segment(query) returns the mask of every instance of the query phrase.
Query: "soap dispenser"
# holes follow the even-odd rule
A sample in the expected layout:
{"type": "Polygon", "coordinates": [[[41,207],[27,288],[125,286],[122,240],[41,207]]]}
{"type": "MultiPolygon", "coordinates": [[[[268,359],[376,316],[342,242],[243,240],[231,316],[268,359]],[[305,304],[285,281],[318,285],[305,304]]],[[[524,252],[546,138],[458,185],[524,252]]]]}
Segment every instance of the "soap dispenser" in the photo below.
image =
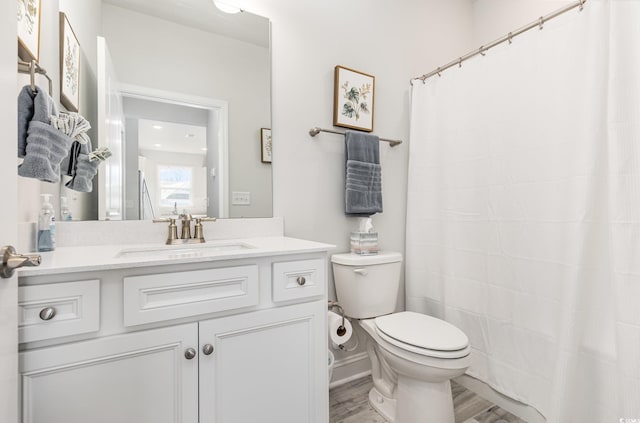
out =
{"type": "Polygon", "coordinates": [[[40,211],[38,222],[37,249],[41,252],[51,251],[55,250],[55,212],[50,200],[51,194],[40,194],[43,198],[42,207],[40,211]]]}
{"type": "Polygon", "coordinates": [[[72,215],[71,211],[68,206],[67,197],[63,196],[60,197],[61,205],[61,210],[60,212],[62,221],[71,221],[72,219],[72,215]]]}

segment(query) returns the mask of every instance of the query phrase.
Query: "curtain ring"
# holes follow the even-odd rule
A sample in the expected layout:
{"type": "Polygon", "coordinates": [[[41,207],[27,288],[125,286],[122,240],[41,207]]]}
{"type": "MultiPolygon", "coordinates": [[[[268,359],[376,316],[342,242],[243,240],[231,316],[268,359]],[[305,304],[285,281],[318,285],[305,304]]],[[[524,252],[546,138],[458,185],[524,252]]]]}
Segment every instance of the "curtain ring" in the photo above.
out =
{"type": "Polygon", "coordinates": [[[543,29],[543,25],[545,21],[544,22],[544,17],[541,16],[539,19],[539,30],[542,30],[543,29]]]}
{"type": "Polygon", "coordinates": [[[580,2],[579,11],[582,11],[584,7],[584,0],[579,0],[580,2]]]}
{"type": "Polygon", "coordinates": [[[30,63],[29,71],[30,77],[30,82],[31,88],[33,92],[36,92],[35,78],[36,68],[36,62],[37,61],[33,60],[30,63]]]}
{"type": "Polygon", "coordinates": [[[462,66],[462,57],[460,57],[458,63],[459,68],[463,67],[462,66]]]}
{"type": "Polygon", "coordinates": [[[437,74],[440,78],[441,76],[441,67],[438,67],[436,71],[437,74]]]}
{"type": "Polygon", "coordinates": [[[422,79],[421,77],[423,85],[426,85],[426,78],[422,77],[422,79]]]}
{"type": "Polygon", "coordinates": [[[484,46],[481,46],[479,49],[479,53],[483,56],[487,55],[486,54],[485,51],[484,46]]]}
{"type": "Polygon", "coordinates": [[[509,44],[512,44],[512,39],[513,37],[512,32],[509,32],[508,35],[508,40],[509,44]]]}

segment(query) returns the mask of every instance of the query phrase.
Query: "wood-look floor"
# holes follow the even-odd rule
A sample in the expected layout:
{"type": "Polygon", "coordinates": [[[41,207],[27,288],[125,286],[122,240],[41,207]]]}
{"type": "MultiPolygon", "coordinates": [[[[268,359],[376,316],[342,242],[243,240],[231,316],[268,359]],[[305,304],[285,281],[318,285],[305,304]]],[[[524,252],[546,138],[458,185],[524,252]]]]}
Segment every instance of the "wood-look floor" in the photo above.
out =
{"type": "MultiPolygon", "coordinates": [[[[330,423],[386,423],[385,419],[375,412],[368,403],[368,392],[373,386],[371,377],[365,377],[330,390],[330,423]]],[[[452,381],[452,390],[456,423],[527,423],[494,405],[452,381]]]]}

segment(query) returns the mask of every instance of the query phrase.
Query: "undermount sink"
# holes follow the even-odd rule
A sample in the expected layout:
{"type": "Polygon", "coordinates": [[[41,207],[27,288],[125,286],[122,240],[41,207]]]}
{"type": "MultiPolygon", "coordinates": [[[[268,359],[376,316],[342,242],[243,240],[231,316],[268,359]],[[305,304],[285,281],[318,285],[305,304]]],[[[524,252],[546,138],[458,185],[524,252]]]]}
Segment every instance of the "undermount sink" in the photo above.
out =
{"type": "Polygon", "coordinates": [[[240,250],[251,249],[256,247],[245,243],[229,241],[231,242],[209,242],[201,244],[173,245],[169,245],[157,247],[140,248],[122,249],[116,256],[116,258],[163,258],[167,259],[184,258],[212,256],[226,252],[240,250]]]}

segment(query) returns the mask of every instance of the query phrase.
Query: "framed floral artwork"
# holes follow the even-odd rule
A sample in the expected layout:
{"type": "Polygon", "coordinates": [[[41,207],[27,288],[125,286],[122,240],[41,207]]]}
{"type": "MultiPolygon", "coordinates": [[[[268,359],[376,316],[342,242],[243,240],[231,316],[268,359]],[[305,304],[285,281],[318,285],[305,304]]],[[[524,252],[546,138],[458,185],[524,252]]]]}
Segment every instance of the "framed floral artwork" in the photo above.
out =
{"type": "Polygon", "coordinates": [[[341,66],[335,66],[334,89],[334,120],[333,125],[348,128],[369,132],[373,131],[374,113],[374,101],[375,77],[371,75],[341,66]]]}
{"type": "Polygon", "coordinates": [[[39,44],[41,5],[41,0],[18,0],[17,18],[18,24],[17,30],[18,36],[18,56],[25,61],[39,60],[39,44]]]}
{"type": "Polygon", "coordinates": [[[261,161],[264,163],[272,163],[272,137],[270,128],[261,128],[261,161]]]}
{"type": "Polygon", "coordinates": [[[60,74],[61,88],[60,101],[69,111],[78,112],[79,107],[80,73],[80,45],[76,36],[65,14],[60,11],[60,74]]]}

